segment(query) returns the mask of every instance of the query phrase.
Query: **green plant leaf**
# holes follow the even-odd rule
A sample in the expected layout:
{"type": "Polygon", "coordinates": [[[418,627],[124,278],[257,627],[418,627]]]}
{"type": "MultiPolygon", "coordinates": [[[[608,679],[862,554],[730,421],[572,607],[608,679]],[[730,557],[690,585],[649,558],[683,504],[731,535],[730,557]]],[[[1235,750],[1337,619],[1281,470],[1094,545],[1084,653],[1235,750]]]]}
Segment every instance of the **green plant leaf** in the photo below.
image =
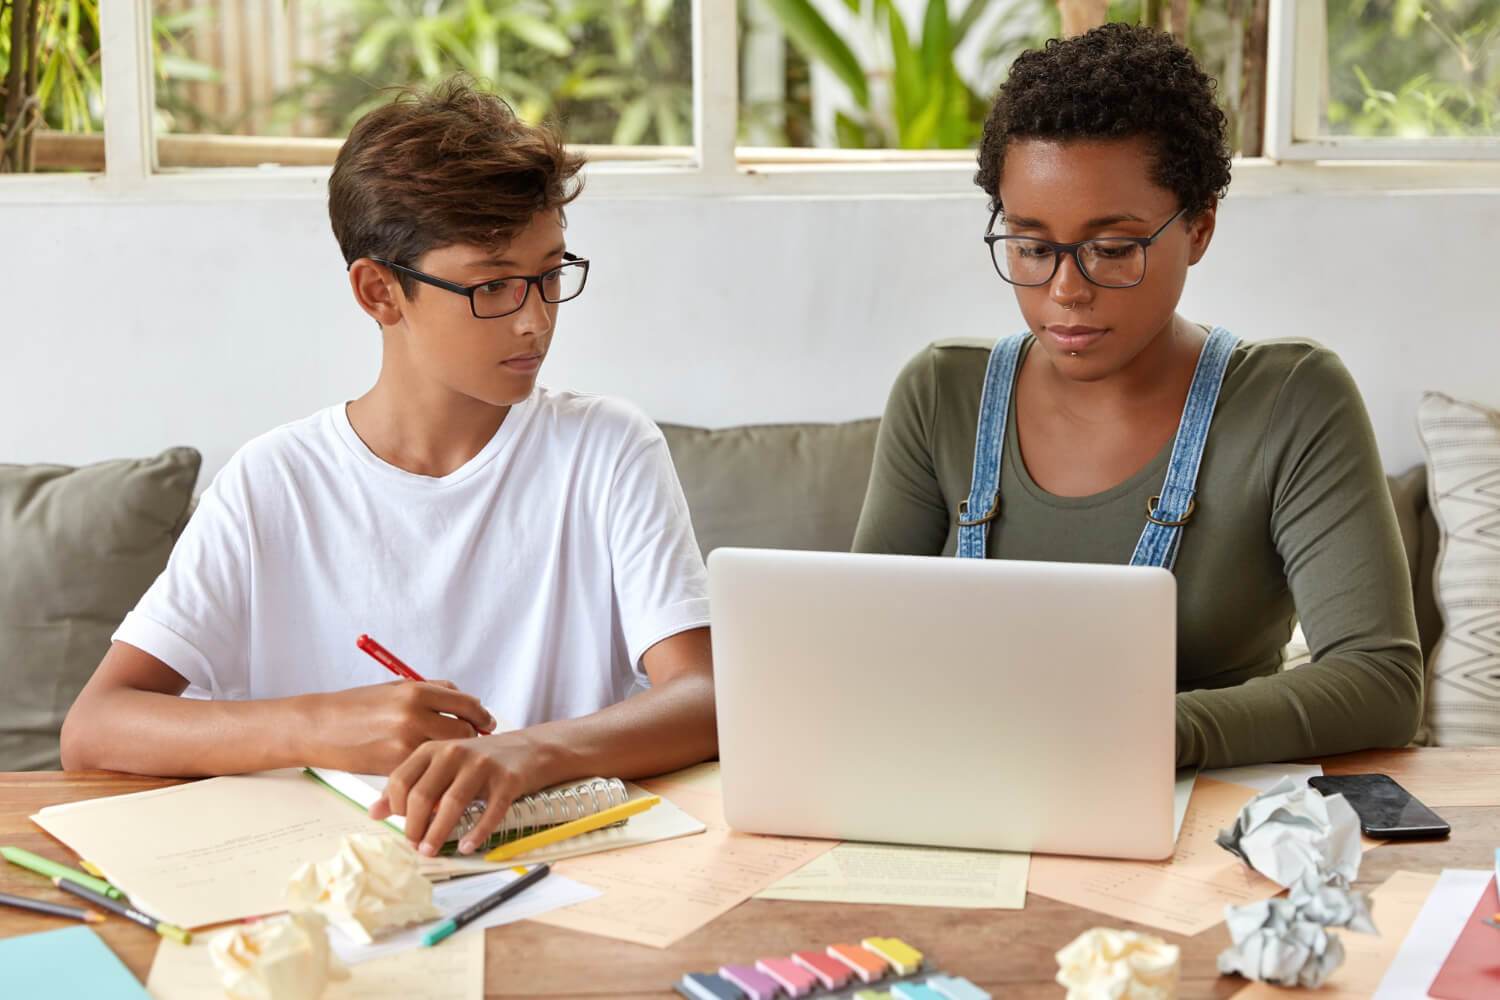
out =
{"type": "Polygon", "coordinates": [[[615,128],[612,141],[618,145],[638,145],[650,124],[651,106],[646,97],[640,97],[628,104],[621,114],[615,128]]]}
{"type": "Polygon", "coordinates": [[[657,102],[654,112],[658,140],[661,145],[676,146],[689,145],[687,131],[682,120],[675,112],[669,100],[657,102]]]}
{"type": "Polygon", "coordinates": [[[646,24],[652,27],[659,26],[673,8],[676,0],[644,0],[644,13],[646,24]]]}
{"type": "Polygon", "coordinates": [[[218,82],[223,76],[217,68],[202,62],[164,51],[157,61],[157,70],[164,79],[200,82],[218,82]]]}
{"type": "Polygon", "coordinates": [[[371,73],[383,64],[390,45],[402,32],[405,26],[395,18],[377,22],[369,27],[356,42],[349,56],[349,64],[351,69],[358,73],[371,73]]]}
{"type": "Polygon", "coordinates": [[[952,46],[955,50],[963,41],[974,26],[988,9],[990,5],[990,0],[970,0],[963,12],[953,25],[952,32],[952,46]]]}
{"type": "Polygon", "coordinates": [[[842,111],[835,111],[835,129],[839,148],[866,148],[867,144],[866,133],[864,127],[842,111]]]}
{"type": "MultiPolygon", "coordinates": [[[[895,6],[886,0],[882,0],[881,5],[887,17],[893,58],[893,109],[899,138],[927,104],[927,82],[923,75],[920,52],[912,47],[902,18],[895,6]]],[[[907,144],[898,138],[903,148],[907,144]]]]}
{"type": "Polygon", "coordinates": [[[501,26],[532,46],[557,57],[565,57],[572,54],[573,44],[564,33],[549,23],[530,14],[519,11],[508,11],[501,14],[497,19],[501,26]]]}
{"type": "Polygon", "coordinates": [[[415,54],[419,64],[424,82],[437,82],[443,74],[439,50],[435,40],[436,22],[431,19],[424,19],[416,22],[412,27],[411,38],[415,54]]]}
{"type": "Polygon", "coordinates": [[[900,137],[900,147],[907,149],[921,149],[932,148],[936,141],[938,124],[943,110],[942,93],[936,93],[909,122],[904,122],[900,137]]]}
{"type": "Polygon", "coordinates": [[[846,43],[832,29],[808,0],[766,0],[766,4],[775,13],[788,39],[806,59],[826,65],[850,91],[857,104],[864,109],[869,106],[868,80],[863,69],[846,43]]]}
{"type": "Polygon", "coordinates": [[[951,33],[946,0],[929,0],[924,16],[921,46],[923,67],[927,79],[932,80],[952,66],[952,50],[951,33]]]}

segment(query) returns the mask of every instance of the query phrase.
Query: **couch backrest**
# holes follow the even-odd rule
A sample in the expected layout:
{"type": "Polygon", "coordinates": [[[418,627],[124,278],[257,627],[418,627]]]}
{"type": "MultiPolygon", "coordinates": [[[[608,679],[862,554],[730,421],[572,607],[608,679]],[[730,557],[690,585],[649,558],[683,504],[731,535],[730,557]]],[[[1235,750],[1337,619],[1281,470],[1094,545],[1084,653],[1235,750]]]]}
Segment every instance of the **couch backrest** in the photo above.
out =
{"type": "Polygon", "coordinates": [[[843,423],[759,425],[714,430],[671,424],[661,425],[688,502],[697,539],[704,556],[720,545],[839,551],[849,550],[870,473],[879,419],[872,418],[843,423]]]}
{"type": "MultiPolygon", "coordinates": [[[[716,430],[672,424],[661,424],[686,495],[700,547],[705,554],[722,545],[848,551],[868,481],[879,423],[878,417],[844,423],[742,426],[716,430]]],[[[1417,466],[1388,480],[1408,560],[1424,656],[1430,652],[1442,629],[1433,593],[1432,573],[1437,547],[1437,525],[1428,505],[1425,467],[1417,466]]]]}

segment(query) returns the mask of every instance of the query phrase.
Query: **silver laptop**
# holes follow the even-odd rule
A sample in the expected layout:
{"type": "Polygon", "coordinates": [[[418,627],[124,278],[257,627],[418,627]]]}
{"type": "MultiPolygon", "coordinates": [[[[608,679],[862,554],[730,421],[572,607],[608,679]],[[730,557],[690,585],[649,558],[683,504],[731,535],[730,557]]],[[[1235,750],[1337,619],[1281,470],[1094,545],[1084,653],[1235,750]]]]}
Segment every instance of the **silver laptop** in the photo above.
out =
{"type": "Polygon", "coordinates": [[[721,548],[708,556],[718,728],[726,819],[733,828],[749,832],[899,843],[1146,859],[1166,858],[1174,848],[1173,799],[1175,751],[1175,580],[1167,570],[1125,566],[721,548]]]}

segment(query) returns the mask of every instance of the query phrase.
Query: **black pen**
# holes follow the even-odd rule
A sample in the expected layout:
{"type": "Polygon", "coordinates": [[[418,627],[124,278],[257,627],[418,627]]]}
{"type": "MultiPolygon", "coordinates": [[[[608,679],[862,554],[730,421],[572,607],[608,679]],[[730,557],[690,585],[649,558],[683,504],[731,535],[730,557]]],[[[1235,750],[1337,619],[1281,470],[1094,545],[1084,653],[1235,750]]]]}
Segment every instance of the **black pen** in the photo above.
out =
{"type": "Polygon", "coordinates": [[[542,879],[551,871],[548,863],[541,863],[495,892],[479,900],[424,935],[423,946],[433,946],[501,903],[511,898],[542,879]]]}
{"type": "Polygon", "coordinates": [[[77,895],[99,907],[142,925],[155,931],[162,936],[170,938],[184,945],[190,943],[192,935],[188,931],[159,920],[128,905],[69,880],[54,878],[52,883],[62,890],[77,895]]]}

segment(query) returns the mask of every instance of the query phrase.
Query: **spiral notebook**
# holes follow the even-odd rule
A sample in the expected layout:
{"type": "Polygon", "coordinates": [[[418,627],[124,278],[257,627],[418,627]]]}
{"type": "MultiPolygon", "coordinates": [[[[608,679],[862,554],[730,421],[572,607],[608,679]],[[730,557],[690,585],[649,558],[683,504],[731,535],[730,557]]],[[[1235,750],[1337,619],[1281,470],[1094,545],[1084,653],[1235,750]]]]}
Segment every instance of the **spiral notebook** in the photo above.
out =
{"type": "MultiPolygon", "coordinates": [[[[501,826],[475,855],[500,844],[561,823],[580,818],[649,794],[637,786],[617,778],[594,777],[561,784],[518,798],[509,809],[501,826]]],[[[659,805],[630,819],[521,855],[526,863],[548,861],[698,833],[706,826],[665,799],[659,805]]],[[[366,811],[382,792],[387,778],[383,776],[309,767],[306,773],[366,811]]],[[[476,802],[468,809],[448,835],[443,854],[454,854],[458,840],[477,822],[484,808],[482,802],[476,802]]],[[[384,822],[404,834],[404,818],[393,816],[384,822]]]]}

